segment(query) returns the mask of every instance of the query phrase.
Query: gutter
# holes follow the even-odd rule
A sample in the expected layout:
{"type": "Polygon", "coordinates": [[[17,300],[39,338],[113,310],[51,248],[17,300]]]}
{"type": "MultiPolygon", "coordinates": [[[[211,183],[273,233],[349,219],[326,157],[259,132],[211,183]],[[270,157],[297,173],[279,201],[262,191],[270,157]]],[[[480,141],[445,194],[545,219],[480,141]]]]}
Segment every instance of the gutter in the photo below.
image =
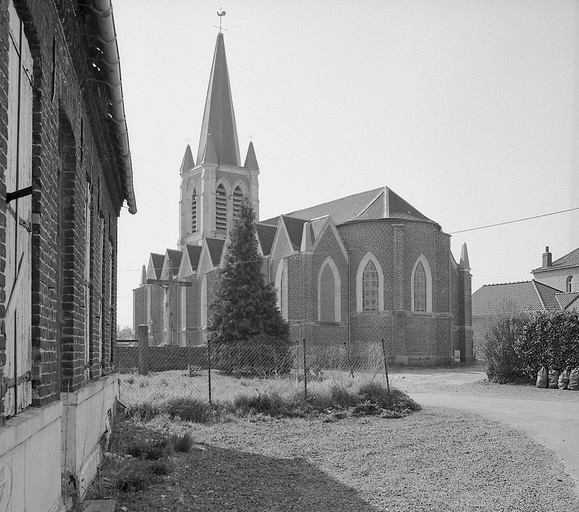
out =
{"type": "Polygon", "coordinates": [[[108,87],[112,106],[112,118],[115,124],[118,141],[118,147],[124,178],[124,191],[129,211],[132,215],[137,212],[136,202],[133,185],[133,177],[131,155],[129,146],[128,131],[124,107],[119,54],[111,0],[91,0],[91,10],[97,15],[99,31],[99,38],[103,44],[104,60],[107,70],[107,77],[105,81],[108,87]]]}

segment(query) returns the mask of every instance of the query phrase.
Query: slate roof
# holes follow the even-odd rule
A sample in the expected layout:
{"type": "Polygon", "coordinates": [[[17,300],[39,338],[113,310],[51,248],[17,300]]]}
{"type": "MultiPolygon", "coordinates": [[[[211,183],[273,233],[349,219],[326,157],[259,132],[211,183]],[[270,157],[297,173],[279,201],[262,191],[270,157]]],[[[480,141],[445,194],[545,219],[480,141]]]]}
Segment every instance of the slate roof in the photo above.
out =
{"type": "MultiPolygon", "coordinates": [[[[435,223],[387,187],[383,187],[359,193],[311,207],[289,213],[287,216],[305,220],[311,220],[330,215],[336,225],[344,224],[349,221],[374,219],[395,218],[406,220],[417,220],[435,223]]],[[[279,217],[261,221],[268,224],[276,224],[279,217]]]]}
{"type": "Polygon", "coordinates": [[[282,215],[281,217],[286,227],[290,241],[292,245],[293,250],[299,250],[301,245],[301,241],[303,232],[303,226],[306,221],[307,220],[295,218],[290,216],[282,215]]]}
{"type": "Polygon", "coordinates": [[[151,259],[155,273],[156,279],[160,279],[165,257],[163,254],[153,253],[151,253],[151,259]]]}
{"type": "Polygon", "coordinates": [[[192,270],[196,270],[198,267],[200,256],[203,247],[196,245],[186,245],[186,248],[191,266],[192,270]]]}
{"type": "Polygon", "coordinates": [[[203,162],[206,148],[208,135],[211,134],[218,163],[240,166],[240,156],[235,118],[228,71],[224,43],[223,33],[219,33],[217,37],[203,118],[197,158],[197,163],[203,162]]]}
{"type": "Polygon", "coordinates": [[[527,312],[533,311],[556,310],[561,309],[555,295],[561,291],[534,280],[521,282],[484,285],[472,295],[472,316],[488,315],[500,313],[504,310],[508,312],[512,311],[527,312]]]}
{"type": "Polygon", "coordinates": [[[273,243],[277,229],[277,227],[271,225],[260,223],[256,223],[256,229],[258,237],[259,242],[264,256],[268,256],[270,254],[273,243]]]}
{"type": "Polygon", "coordinates": [[[183,253],[179,250],[167,249],[167,258],[171,261],[172,265],[169,269],[173,275],[179,274],[178,273],[183,253]]]}
{"type": "Polygon", "coordinates": [[[219,265],[224,245],[224,239],[206,238],[205,240],[207,245],[213,266],[217,266],[219,265]]]}
{"type": "Polygon", "coordinates": [[[579,247],[571,252],[556,260],[551,263],[553,264],[549,267],[540,267],[536,269],[532,270],[532,273],[546,271],[550,271],[558,269],[562,269],[572,267],[579,267],[579,247]]]}

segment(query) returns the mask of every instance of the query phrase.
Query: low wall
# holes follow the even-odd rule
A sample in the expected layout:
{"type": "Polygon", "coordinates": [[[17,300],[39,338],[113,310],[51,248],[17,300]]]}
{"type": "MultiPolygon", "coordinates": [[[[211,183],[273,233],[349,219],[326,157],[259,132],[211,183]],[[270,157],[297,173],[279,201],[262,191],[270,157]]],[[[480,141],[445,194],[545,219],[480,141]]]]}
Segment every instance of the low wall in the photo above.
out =
{"type": "MultiPolygon", "coordinates": [[[[189,365],[204,368],[208,368],[207,355],[207,348],[202,346],[194,347],[162,346],[158,347],[146,347],[147,358],[147,367],[149,372],[159,372],[173,370],[184,370],[188,369],[189,365]]],[[[133,371],[139,367],[139,347],[131,346],[117,346],[117,367],[119,372],[128,372],[133,371]]]]}

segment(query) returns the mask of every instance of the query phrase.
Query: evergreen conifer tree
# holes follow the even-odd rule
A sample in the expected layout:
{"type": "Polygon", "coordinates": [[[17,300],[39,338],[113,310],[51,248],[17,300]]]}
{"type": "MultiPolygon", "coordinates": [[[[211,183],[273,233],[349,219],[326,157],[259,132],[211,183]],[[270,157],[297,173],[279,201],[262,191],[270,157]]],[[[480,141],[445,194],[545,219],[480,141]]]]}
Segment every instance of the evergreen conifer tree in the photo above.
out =
{"type": "Polygon", "coordinates": [[[266,282],[262,271],[264,258],[259,254],[254,213],[250,202],[246,199],[241,206],[240,213],[230,234],[230,243],[227,249],[223,266],[219,271],[214,300],[210,306],[211,316],[208,328],[210,341],[219,345],[230,345],[239,344],[256,337],[271,340],[276,344],[286,344],[289,340],[289,327],[277,307],[276,292],[272,284],[266,282]]]}

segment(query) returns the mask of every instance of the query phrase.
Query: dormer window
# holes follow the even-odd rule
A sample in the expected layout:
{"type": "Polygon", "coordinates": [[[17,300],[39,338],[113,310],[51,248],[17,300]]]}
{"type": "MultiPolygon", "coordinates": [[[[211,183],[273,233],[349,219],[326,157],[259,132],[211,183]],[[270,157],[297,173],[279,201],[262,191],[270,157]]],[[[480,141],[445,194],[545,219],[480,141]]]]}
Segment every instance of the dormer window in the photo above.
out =
{"type": "Polygon", "coordinates": [[[567,293],[571,293],[572,292],[573,284],[572,285],[573,280],[573,276],[568,276],[566,280],[566,291],[567,293]]]}

